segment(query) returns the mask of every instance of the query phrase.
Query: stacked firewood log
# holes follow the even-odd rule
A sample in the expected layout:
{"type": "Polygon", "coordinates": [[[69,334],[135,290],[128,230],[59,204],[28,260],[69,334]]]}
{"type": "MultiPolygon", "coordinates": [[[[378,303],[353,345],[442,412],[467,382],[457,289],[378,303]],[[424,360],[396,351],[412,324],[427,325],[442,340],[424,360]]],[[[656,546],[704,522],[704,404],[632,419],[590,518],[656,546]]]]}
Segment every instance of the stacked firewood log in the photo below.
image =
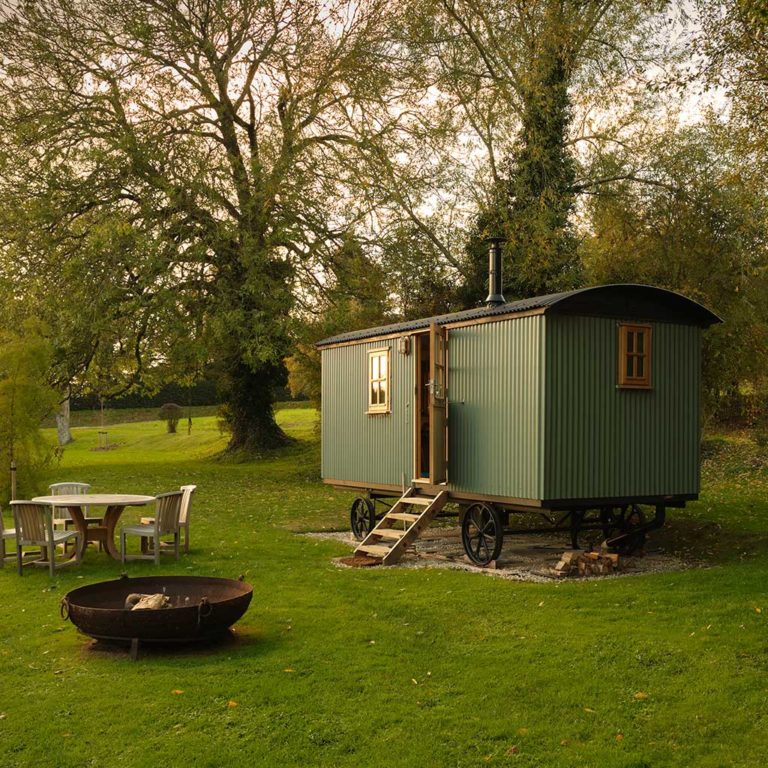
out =
{"type": "Polygon", "coordinates": [[[571,550],[564,552],[559,561],[553,570],[556,576],[560,577],[577,576],[591,576],[611,574],[621,569],[622,565],[619,555],[602,549],[599,551],[586,552],[579,550],[571,550]]]}

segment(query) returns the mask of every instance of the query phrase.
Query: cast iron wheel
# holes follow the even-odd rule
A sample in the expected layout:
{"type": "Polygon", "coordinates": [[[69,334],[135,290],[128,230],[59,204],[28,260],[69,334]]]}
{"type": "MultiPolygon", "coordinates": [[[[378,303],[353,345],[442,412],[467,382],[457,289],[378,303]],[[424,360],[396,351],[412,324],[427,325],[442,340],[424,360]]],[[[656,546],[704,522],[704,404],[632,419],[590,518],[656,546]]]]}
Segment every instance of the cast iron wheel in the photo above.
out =
{"type": "Polygon", "coordinates": [[[503,544],[503,528],[498,510],[492,505],[481,503],[477,503],[470,506],[465,513],[462,523],[462,541],[465,552],[473,563],[483,566],[498,558],[503,544]]]}
{"type": "Polygon", "coordinates": [[[623,511],[620,533],[624,534],[616,543],[615,548],[618,554],[628,556],[642,549],[645,544],[646,538],[646,533],[644,530],[636,531],[634,530],[645,526],[646,518],[642,509],[637,505],[633,505],[623,511]]]}
{"type": "Polygon", "coordinates": [[[363,540],[375,526],[375,508],[372,500],[365,497],[357,497],[352,504],[350,512],[350,524],[352,532],[357,540],[363,540]]]}

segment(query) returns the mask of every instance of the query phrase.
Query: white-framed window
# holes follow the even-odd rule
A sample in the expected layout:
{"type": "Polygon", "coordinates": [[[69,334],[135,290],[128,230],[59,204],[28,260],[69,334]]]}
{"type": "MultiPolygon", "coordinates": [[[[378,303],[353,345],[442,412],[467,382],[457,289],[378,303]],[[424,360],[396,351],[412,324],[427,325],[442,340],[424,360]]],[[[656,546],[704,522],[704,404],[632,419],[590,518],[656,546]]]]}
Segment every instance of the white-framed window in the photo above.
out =
{"type": "Polygon", "coordinates": [[[386,413],[390,411],[390,348],[382,348],[368,351],[368,413],[386,413]]]}

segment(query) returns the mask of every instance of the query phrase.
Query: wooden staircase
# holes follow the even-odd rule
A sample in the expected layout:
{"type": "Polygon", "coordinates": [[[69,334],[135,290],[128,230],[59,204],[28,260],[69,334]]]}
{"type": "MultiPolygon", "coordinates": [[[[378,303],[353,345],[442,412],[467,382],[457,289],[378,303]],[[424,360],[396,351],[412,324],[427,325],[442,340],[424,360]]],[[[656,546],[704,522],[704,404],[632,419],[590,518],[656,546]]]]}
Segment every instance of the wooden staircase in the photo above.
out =
{"type": "Polygon", "coordinates": [[[381,559],[383,565],[393,565],[402,558],[408,545],[414,542],[429,525],[437,514],[441,511],[448,500],[448,491],[442,491],[435,496],[423,495],[416,495],[414,488],[410,488],[389,510],[355,550],[355,554],[367,555],[381,559]]]}

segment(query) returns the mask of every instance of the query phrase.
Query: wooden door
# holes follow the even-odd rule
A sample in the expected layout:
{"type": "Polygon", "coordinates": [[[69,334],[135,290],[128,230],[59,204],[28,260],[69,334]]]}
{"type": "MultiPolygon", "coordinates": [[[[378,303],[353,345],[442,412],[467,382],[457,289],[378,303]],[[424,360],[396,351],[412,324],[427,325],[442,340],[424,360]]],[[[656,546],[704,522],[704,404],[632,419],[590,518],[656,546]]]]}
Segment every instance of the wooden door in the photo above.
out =
{"type": "Polygon", "coordinates": [[[447,483],[447,451],[448,447],[447,434],[447,329],[432,323],[429,330],[430,348],[429,416],[430,424],[429,448],[430,456],[429,465],[430,469],[429,476],[430,484],[447,483]]]}

